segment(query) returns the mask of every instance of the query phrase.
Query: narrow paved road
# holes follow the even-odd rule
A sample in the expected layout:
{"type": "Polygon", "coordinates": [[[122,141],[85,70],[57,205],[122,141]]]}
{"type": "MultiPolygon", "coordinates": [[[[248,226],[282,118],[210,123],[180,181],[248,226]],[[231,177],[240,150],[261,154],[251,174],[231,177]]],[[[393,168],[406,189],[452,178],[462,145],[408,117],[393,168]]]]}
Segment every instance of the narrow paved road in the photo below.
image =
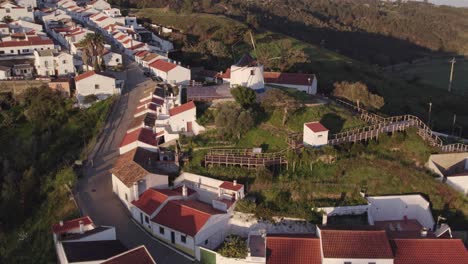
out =
{"type": "Polygon", "coordinates": [[[126,88],[113,108],[102,134],[89,158],[93,160],[94,166],[85,168],[85,176],[79,180],[76,187],[75,196],[80,209],[84,215],[88,215],[99,225],[104,225],[115,226],[118,238],[125,245],[130,248],[144,244],[158,264],[191,263],[191,261],[157,241],[144,231],[132,221],[129,213],[126,209],[112,192],[111,174],[108,171],[113,165],[118,156],[118,147],[124,135],[129,124],[133,118],[134,110],[145,87],[151,85],[155,85],[152,81],[144,76],[142,71],[136,63],[127,59],[127,64],[126,71],[119,74],[118,78],[126,80],[126,88]]]}

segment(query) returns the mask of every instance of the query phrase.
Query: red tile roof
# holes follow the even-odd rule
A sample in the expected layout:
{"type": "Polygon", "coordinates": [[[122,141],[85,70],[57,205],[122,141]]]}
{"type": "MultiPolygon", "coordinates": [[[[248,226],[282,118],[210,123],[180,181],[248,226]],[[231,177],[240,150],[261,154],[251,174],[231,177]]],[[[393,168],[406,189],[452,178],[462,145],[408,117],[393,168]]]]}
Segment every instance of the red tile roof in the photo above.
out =
{"type": "Polygon", "coordinates": [[[169,110],[169,112],[170,116],[174,116],[176,115],[192,109],[196,107],[193,101],[191,101],[189,102],[184,104],[173,108],[169,110]]]}
{"type": "Polygon", "coordinates": [[[151,221],[188,235],[194,237],[203,227],[213,214],[224,214],[224,212],[215,209],[210,205],[193,200],[176,200],[167,202],[161,210],[151,221]]]}
{"type": "Polygon", "coordinates": [[[314,132],[322,132],[327,131],[329,130],[320,123],[318,122],[310,122],[305,124],[306,126],[307,127],[314,132]]]}
{"type": "Polygon", "coordinates": [[[392,244],[395,254],[394,264],[450,264],[454,263],[461,264],[468,264],[468,252],[463,243],[460,239],[394,239],[392,244]]]}
{"type": "Polygon", "coordinates": [[[27,46],[48,45],[54,45],[53,41],[50,39],[43,39],[40,37],[29,37],[28,40],[18,40],[4,41],[0,42],[0,47],[8,47],[27,46]]]}
{"type": "Polygon", "coordinates": [[[144,128],[140,128],[136,130],[128,133],[124,136],[124,137],[120,145],[120,147],[122,147],[132,143],[136,141],[139,141],[153,146],[157,146],[158,142],[156,139],[156,134],[150,129],[144,128]]]}
{"type": "Polygon", "coordinates": [[[170,196],[174,195],[178,195],[177,193],[170,191],[172,190],[167,190],[163,192],[153,189],[148,189],[140,196],[138,200],[133,201],[132,204],[134,205],[148,215],[150,215],[155,212],[155,210],[161,206],[168,198],[170,196]]]}
{"type": "Polygon", "coordinates": [[[147,250],[145,246],[143,246],[143,245],[136,248],[127,251],[116,256],[110,258],[103,262],[101,263],[104,264],[157,264],[147,250]]]}
{"type": "Polygon", "coordinates": [[[303,264],[321,264],[321,255],[320,240],[316,236],[301,234],[302,235],[287,234],[283,235],[267,235],[266,240],[267,259],[266,264],[282,264],[286,263],[303,264]]]}
{"type": "Polygon", "coordinates": [[[93,222],[89,216],[85,216],[83,217],[63,222],[63,226],[58,223],[53,225],[52,229],[55,234],[60,234],[65,233],[73,229],[76,229],[80,227],[80,221],[82,221],[84,226],[88,225],[92,225],[94,223],[93,222]]]}
{"type": "Polygon", "coordinates": [[[164,72],[168,72],[173,69],[177,67],[177,65],[163,60],[157,60],[155,61],[149,65],[151,67],[160,70],[164,72]]]}
{"type": "Polygon", "coordinates": [[[392,259],[393,255],[389,240],[384,230],[321,230],[321,235],[323,254],[324,258],[343,258],[386,259],[392,259]]]}
{"type": "Polygon", "coordinates": [[[146,46],[145,45],[147,44],[143,43],[139,43],[135,45],[134,45],[128,49],[133,50],[146,46]]]}
{"type": "Polygon", "coordinates": [[[113,77],[107,74],[100,72],[99,73],[94,71],[88,71],[75,77],[75,82],[85,79],[94,75],[98,75],[109,78],[113,78],[113,77]]]}
{"type": "Polygon", "coordinates": [[[314,74],[292,73],[270,72],[264,72],[264,82],[267,83],[285,84],[296,85],[311,85],[311,84],[314,79],[314,74]],[[310,83],[309,81],[310,78],[310,83]]]}
{"type": "Polygon", "coordinates": [[[230,190],[235,191],[240,191],[238,190],[242,189],[243,185],[242,184],[238,184],[238,182],[235,186],[233,183],[233,182],[224,181],[219,187],[221,188],[230,190]]]}
{"type": "Polygon", "coordinates": [[[99,18],[95,21],[99,21],[100,22],[105,20],[109,17],[106,16],[104,16],[99,18]]]}

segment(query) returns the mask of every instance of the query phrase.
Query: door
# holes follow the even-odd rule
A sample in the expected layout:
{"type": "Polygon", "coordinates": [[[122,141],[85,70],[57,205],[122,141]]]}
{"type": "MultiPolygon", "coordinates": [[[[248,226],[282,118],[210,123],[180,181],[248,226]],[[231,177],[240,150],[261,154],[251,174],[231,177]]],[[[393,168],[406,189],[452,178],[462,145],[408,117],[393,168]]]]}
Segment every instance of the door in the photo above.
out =
{"type": "Polygon", "coordinates": [[[192,122],[187,122],[187,132],[191,133],[192,131],[192,122]]]}
{"type": "Polygon", "coordinates": [[[172,230],[171,232],[171,243],[174,244],[175,244],[175,234],[172,230]]]}
{"type": "Polygon", "coordinates": [[[143,215],[140,211],[140,221],[142,225],[143,223],[143,215]]]}

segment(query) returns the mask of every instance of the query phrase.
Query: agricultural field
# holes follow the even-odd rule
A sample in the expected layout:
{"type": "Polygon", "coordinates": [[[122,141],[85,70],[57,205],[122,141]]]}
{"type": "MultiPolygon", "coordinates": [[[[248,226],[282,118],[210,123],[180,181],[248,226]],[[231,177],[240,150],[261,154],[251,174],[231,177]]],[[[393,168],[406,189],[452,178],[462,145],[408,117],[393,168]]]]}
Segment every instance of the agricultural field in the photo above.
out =
{"type": "MultiPolygon", "coordinates": [[[[434,86],[443,90],[447,90],[448,88],[451,64],[449,58],[444,59],[438,59],[420,63],[412,64],[405,66],[400,70],[396,71],[405,79],[415,81],[428,85],[434,86]]],[[[454,69],[454,75],[452,87],[452,92],[455,94],[464,95],[468,95],[468,61],[459,59],[455,64],[454,69]]]]}

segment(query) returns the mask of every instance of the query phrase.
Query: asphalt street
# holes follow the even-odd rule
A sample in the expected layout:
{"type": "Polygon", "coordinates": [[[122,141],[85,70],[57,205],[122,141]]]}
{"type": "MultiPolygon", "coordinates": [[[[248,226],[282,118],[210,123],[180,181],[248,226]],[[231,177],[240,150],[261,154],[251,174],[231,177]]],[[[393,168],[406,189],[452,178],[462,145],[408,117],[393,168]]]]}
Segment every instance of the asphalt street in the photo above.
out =
{"type": "Polygon", "coordinates": [[[120,79],[125,79],[126,87],[113,108],[94,149],[87,159],[92,160],[93,166],[87,166],[84,171],[84,177],[79,180],[75,188],[75,197],[83,215],[89,215],[97,225],[115,226],[118,239],[129,248],[145,245],[158,264],[177,264],[192,263],[192,261],[181,255],[155,239],[149,234],[142,230],[132,219],[128,211],[112,191],[111,176],[109,172],[118,156],[118,147],[133,117],[134,110],[145,87],[151,85],[155,85],[153,81],[143,75],[143,71],[136,63],[127,59],[126,70],[116,75],[120,79]]]}

